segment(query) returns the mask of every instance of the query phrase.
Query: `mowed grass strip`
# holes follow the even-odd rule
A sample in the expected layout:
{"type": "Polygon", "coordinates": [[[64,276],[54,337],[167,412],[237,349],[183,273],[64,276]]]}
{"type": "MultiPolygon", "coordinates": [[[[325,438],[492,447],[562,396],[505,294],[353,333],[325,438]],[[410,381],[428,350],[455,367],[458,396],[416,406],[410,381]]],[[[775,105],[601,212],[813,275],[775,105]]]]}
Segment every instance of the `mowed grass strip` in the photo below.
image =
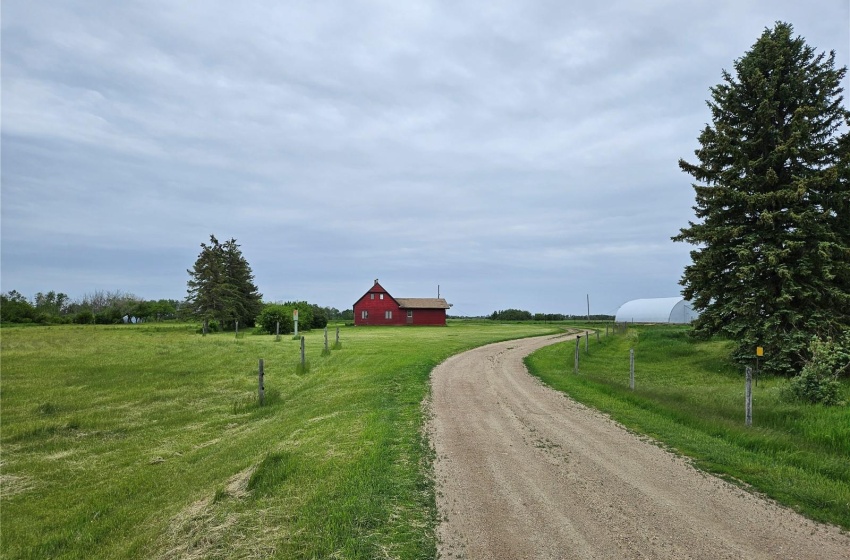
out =
{"type": "MultiPolygon", "coordinates": [[[[699,468],[751,486],[758,491],[817,520],[850,529],[850,407],[826,407],[785,402],[780,395],[787,379],[761,378],[753,391],[753,427],[746,428],[744,403],[745,383],[743,370],[729,361],[732,343],[719,340],[697,341],[689,337],[685,326],[632,326],[626,335],[602,336],[598,344],[592,335],[588,354],[580,347],[580,374],[573,373],[575,342],[546,347],[525,359],[530,371],[546,383],[577,400],[602,411],[630,429],[650,436],[680,453],[693,458],[699,468]],[[635,348],[635,391],[629,389],[629,348],[635,348]]],[[[850,383],[844,381],[844,400],[850,400],[850,383]]]]}
{"type": "Polygon", "coordinates": [[[435,503],[428,445],[424,438],[422,401],[428,393],[430,369],[453,353],[490,342],[553,332],[553,326],[462,324],[441,328],[342,328],[341,348],[324,357],[322,332],[306,333],[308,373],[296,374],[300,356],[299,342],[286,337],[276,343],[273,336],[220,334],[200,336],[193,325],[71,326],[4,328],[0,332],[2,348],[2,434],[1,546],[4,558],[434,558],[435,503]],[[257,406],[257,359],[264,358],[266,406],[257,406]]]}

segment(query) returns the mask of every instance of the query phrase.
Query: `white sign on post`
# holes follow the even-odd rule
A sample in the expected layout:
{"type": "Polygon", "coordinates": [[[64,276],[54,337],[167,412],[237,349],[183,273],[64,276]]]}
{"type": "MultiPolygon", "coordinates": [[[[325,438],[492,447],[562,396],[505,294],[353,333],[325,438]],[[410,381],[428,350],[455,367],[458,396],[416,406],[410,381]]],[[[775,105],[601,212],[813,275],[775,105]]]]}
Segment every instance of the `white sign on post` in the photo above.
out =
{"type": "Polygon", "coordinates": [[[298,337],[298,309],[293,309],[294,332],[294,337],[298,337]]]}

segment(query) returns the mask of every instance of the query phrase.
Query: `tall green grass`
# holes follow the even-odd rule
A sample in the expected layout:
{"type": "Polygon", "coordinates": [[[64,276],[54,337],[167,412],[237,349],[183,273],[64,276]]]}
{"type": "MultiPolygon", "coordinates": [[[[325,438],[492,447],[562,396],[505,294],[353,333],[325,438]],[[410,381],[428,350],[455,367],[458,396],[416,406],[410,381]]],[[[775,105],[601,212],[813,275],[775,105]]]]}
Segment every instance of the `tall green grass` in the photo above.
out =
{"type": "MultiPolygon", "coordinates": [[[[688,337],[686,327],[666,326],[634,326],[624,335],[602,337],[598,345],[594,335],[587,355],[581,342],[580,374],[573,373],[574,342],[559,344],[542,349],[526,359],[529,369],[546,383],[577,400],[610,414],[613,418],[637,432],[647,434],[680,453],[692,457],[699,468],[739,481],[817,520],[829,522],[850,530],[850,407],[827,407],[786,402],[781,396],[787,379],[759,378],[753,397],[753,427],[744,426],[744,372],[729,360],[732,342],[716,340],[700,342],[688,337]],[[629,389],[629,348],[635,348],[635,391],[629,389]]],[[[845,401],[850,397],[850,384],[844,383],[845,401]]]]}
{"type": "Polygon", "coordinates": [[[2,329],[1,432],[0,546],[3,558],[434,558],[435,499],[421,406],[431,369],[449,355],[488,342],[551,332],[552,326],[455,324],[445,328],[342,328],[342,347],[322,357],[322,332],[306,333],[308,373],[298,374],[299,342],[265,335],[197,334],[194,326],[63,326],[2,329]],[[257,359],[264,358],[266,405],[257,405],[257,359]]]}

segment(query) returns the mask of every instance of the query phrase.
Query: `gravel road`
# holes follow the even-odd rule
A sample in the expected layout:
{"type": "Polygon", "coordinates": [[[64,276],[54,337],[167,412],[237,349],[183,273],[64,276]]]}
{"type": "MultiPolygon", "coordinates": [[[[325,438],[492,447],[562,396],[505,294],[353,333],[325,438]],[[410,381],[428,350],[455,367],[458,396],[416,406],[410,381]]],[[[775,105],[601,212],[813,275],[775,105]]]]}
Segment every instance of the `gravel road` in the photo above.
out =
{"type": "Polygon", "coordinates": [[[436,454],[435,462],[439,519],[439,558],[490,559],[761,559],[850,559],[850,536],[833,527],[817,524],[786,509],[691,467],[688,462],[631,433],[603,415],[547,387],[527,373],[521,358],[537,349],[564,339],[560,337],[540,337],[485,346],[450,358],[433,371],[430,432],[436,454]]]}

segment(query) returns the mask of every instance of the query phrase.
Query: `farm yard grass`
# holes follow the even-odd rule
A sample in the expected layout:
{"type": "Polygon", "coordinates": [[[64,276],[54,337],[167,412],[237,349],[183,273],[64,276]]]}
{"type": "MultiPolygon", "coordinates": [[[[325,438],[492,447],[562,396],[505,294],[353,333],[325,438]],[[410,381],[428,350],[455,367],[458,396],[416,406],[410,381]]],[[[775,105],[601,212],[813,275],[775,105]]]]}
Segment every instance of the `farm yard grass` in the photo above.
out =
{"type": "MultiPolygon", "coordinates": [[[[561,343],[541,349],[525,359],[530,371],[552,387],[585,404],[601,410],[630,429],[652,437],[680,453],[692,458],[697,467],[750,487],[818,521],[832,523],[850,531],[850,406],[833,407],[788,403],[780,397],[787,380],[775,378],[760,378],[753,392],[753,427],[744,426],[744,373],[728,360],[733,342],[715,340],[700,342],[687,336],[687,327],[663,326],[632,326],[625,335],[602,337],[599,344],[592,335],[588,355],[583,341],[580,346],[580,374],[573,373],[574,342],[561,343]],[[629,348],[636,348],[635,391],[629,389],[629,348]]],[[[850,383],[843,381],[844,400],[850,400],[850,383]]]]}
{"type": "Polygon", "coordinates": [[[200,334],[190,325],[4,327],[0,333],[2,348],[2,466],[2,549],[4,558],[321,558],[434,558],[435,504],[426,443],[422,435],[422,406],[431,369],[451,354],[489,342],[556,332],[554,325],[454,324],[446,328],[343,328],[341,349],[322,357],[323,333],[306,332],[309,373],[296,375],[300,350],[298,342],[266,335],[200,334]],[[265,360],[266,406],[257,405],[257,359],[265,360]]]}

